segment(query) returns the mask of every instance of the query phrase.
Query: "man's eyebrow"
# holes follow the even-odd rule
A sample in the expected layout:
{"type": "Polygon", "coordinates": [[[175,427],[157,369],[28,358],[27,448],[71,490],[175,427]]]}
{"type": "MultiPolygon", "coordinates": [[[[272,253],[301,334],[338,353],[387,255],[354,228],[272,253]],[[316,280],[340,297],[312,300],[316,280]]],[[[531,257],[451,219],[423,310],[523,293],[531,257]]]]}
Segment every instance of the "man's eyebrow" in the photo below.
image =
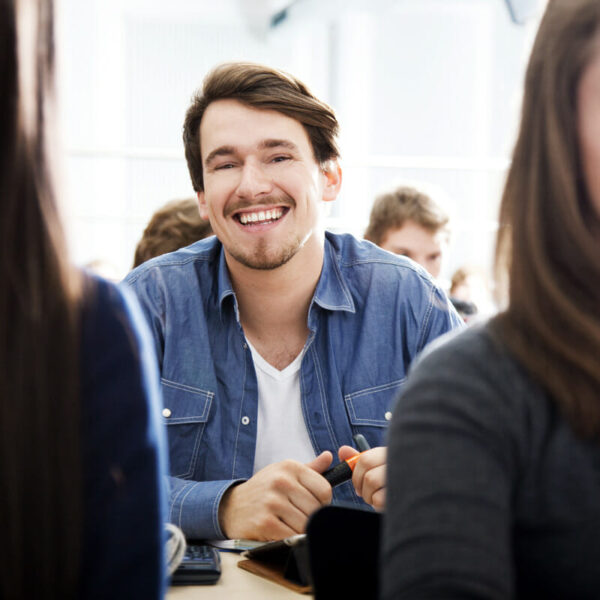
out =
{"type": "MultiPolygon", "coordinates": [[[[267,149],[282,147],[294,152],[298,152],[298,147],[291,141],[283,139],[267,139],[262,141],[258,144],[258,148],[262,150],[267,149]]],[[[204,166],[209,166],[214,159],[220,156],[227,156],[235,154],[235,147],[226,145],[217,148],[208,154],[204,162],[204,166]]]]}
{"type": "Polygon", "coordinates": [[[292,151],[298,151],[298,147],[292,142],[288,140],[282,139],[267,139],[260,142],[259,149],[268,149],[272,148],[283,147],[288,149],[292,151]]]}
{"type": "Polygon", "coordinates": [[[219,156],[225,156],[234,154],[236,152],[232,146],[221,146],[210,152],[206,158],[204,162],[205,166],[208,166],[213,160],[219,156]]]}

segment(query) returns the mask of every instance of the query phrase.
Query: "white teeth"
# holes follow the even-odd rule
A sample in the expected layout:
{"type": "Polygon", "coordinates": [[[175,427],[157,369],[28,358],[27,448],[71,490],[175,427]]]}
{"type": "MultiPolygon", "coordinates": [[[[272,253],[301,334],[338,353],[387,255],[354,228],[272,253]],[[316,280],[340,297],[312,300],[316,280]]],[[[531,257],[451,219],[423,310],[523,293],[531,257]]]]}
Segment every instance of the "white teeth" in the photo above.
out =
{"type": "Polygon", "coordinates": [[[265,211],[261,211],[250,213],[243,213],[239,215],[239,219],[242,224],[255,223],[262,223],[277,220],[283,215],[283,208],[276,208],[269,210],[265,211]]]}

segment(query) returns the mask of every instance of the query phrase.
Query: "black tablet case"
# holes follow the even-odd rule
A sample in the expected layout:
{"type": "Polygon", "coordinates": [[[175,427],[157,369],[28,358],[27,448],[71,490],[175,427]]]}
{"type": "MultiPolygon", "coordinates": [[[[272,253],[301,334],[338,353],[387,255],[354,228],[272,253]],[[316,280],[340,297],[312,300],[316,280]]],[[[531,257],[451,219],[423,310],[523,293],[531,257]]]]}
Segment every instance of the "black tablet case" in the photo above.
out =
{"type": "Polygon", "coordinates": [[[308,550],[312,583],[315,600],[330,600],[334,598],[369,600],[378,600],[378,572],[381,513],[342,506],[326,506],[315,512],[309,520],[307,527],[308,550]]]}

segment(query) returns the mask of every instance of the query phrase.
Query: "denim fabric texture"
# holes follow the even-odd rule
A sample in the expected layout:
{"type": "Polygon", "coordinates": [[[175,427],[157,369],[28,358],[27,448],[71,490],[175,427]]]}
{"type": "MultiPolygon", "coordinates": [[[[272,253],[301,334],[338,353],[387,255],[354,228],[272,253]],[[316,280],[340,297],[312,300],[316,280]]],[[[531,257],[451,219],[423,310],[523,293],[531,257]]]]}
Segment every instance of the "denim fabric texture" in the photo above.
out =
{"type": "MultiPolygon", "coordinates": [[[[224,492],[234,483],[252,476],[256,438],[258,392],[253,360],[238,318],[237,300],[231,284],[221,243],[212,237],[143,264],[129,274],[124,282],[136,292],[154,335],[160,370],[171,466],[170,521],[182,528],[188,538],[223,538],[218,521],[218,504],[224,492]]],[[[411,261],[379,249],[371,243],[326,232],[323,269],[308,312],[309,333],[300,372],[301,398],[305,423],[316,455],[327,449],[335,455],[342,444],[352,445],[352,435],[362,432],[372,447],[383,445],[394,401],[404,382],[410,362],[429,341],[463,323],[442,292],[423,269],[411,261]]],[[[334,489],[334,501],[366,506],[356,494],[350,481],[334,489]]]]}

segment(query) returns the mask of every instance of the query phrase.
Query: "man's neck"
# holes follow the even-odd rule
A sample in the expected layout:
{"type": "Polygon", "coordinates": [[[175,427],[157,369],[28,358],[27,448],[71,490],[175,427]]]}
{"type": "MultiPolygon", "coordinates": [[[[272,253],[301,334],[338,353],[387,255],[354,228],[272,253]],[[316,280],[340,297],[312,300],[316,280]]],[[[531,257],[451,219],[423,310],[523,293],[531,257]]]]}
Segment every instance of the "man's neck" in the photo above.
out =
{"type": "Polygon", "coordinates": [[[261,270],[248,268],[227,257],[229,272],[238,302],[241,323],[247,338],[253,346],[264,359],[276,368],[281,370],[291,363],[301,351],[306,341],[308,334],[307,320],[309,307],[323,266],[323,246],[319,248],[304,248],[283,266],[270,270],[261,270]]]}

